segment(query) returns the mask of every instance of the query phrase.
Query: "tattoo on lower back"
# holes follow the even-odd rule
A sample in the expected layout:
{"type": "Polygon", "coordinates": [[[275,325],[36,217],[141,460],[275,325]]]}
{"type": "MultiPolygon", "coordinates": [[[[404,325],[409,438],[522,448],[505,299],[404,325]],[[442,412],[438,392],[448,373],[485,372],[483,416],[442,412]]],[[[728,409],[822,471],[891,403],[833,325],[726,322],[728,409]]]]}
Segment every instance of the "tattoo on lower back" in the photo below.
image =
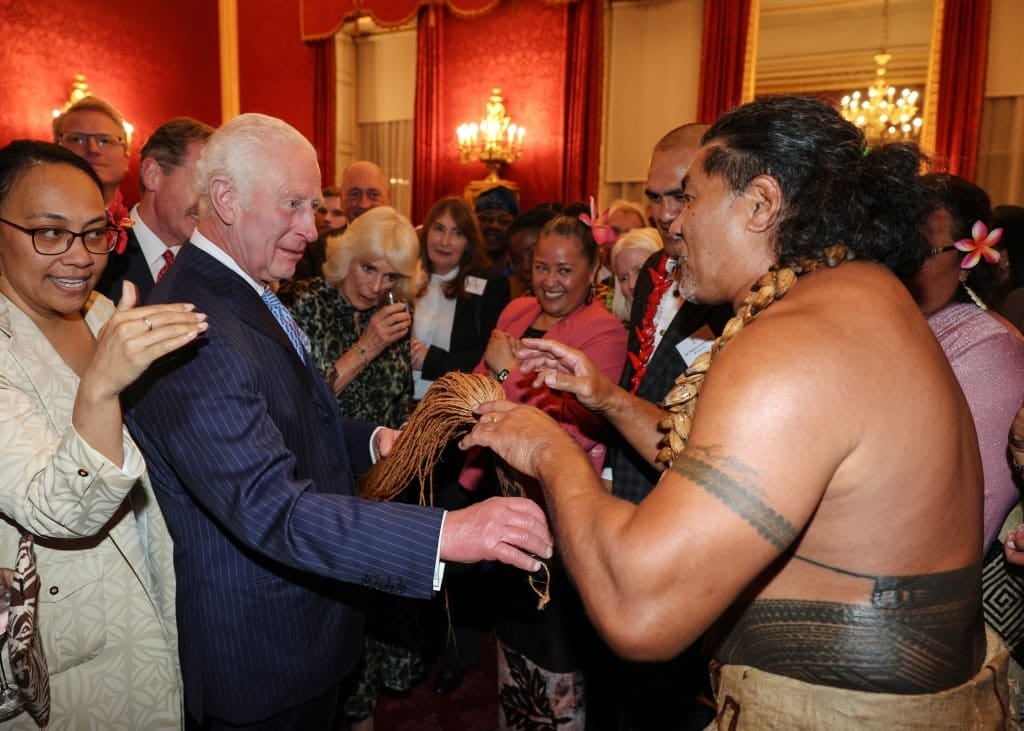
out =
{"type": "MultiPolygon", "coordinates": [[[[686,452],[676,458],[671,469],[688,480],[694,483],[719,500],[753,527],[780,552],[785,550],[795,539],[798,534],[797,528],[783,516],[771,508],[765,501],[754,486],[733,478],[703,458],[710,455],[710,450],[699,448],[688,448],[686,452]]],[[[737,470],[748,474],[750,470],[737,470]]]]}

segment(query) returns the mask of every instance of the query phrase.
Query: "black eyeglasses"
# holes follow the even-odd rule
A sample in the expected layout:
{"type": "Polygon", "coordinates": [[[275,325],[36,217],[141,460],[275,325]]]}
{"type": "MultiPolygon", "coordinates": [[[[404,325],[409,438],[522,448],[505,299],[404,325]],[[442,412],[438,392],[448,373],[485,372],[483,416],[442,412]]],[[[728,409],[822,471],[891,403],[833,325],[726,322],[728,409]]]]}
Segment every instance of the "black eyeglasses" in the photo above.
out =
{"type": "Polygon", "coordinates": [[[98,147],[105,148],[123,145],[124,141],[122,137],[104,133],[92,133],[71,132],[67,133],[62,133],[59,138],[60,142],[66,145],[83,148],[87,146],[90,139],[95,141],[98,147]]]}
{"type": "Polygon", "coordinates": [[[66,229],[50,226],[30,229],[0,217],[1,222],[29,235],[31,239],[34,250],[41,255],[52,256],[60,255],[68,251],[72,246],[76,238],[81,238],[85,247],[90,253],[101,254],[108,254],[115,248],[122,233],[121,229],[113,227],[107,227],[92,229],[81,232],[74,232],[66,229]]]}

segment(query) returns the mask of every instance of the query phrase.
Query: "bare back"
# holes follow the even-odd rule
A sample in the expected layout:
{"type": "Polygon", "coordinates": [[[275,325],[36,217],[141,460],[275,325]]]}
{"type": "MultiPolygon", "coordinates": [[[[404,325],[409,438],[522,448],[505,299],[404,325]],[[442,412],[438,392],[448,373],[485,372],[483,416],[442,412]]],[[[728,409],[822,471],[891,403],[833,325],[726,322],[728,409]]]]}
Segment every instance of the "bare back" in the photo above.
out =
{"type": "Polygon", "coordinates": [[[689,444],[635,517],[636,527],[662,535],[679,534],[668,550],[688,551],[698,573],[675,592],[699,590],[707,603],[695,609],[707,624],[732,606],[719,625],[718,659],[830,685],[885,692],[931,692],[964,682],[979,667],[983,650],[980,602],[982,476],[972,418],[948,362],[903,285],[879,265],[854,262],[808,274],[730,342],[715,359],[701,393],[689,444]]]}

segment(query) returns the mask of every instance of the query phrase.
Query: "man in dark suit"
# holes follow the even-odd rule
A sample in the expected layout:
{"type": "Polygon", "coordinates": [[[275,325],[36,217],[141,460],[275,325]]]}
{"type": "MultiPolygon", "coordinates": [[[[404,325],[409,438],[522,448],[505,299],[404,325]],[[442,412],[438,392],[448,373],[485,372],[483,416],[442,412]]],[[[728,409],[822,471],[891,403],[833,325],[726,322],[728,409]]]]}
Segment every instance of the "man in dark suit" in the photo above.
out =
{"type": "Polygon", "coordinates": [[[156,129],[142,148],[139,176],[141,195],[140,201],[131,211],[132,226],[127,229],[127,244],[123,253],[110,253],[106,267],[95,288],[116,302],[120,300],[124,280],[132,281],[139,290],[139,301],[144,302],[152,291],[154,283],[167,271],[184,242],[188,240],[197,223],[198,192],[195,187],[195,164],[206,141],[213,132],[213,128],[195,119],[180,117],[169,120],[156,129]]]}
{"type": "Polygon", "coordinates": [[[292,729],[336,731],[342,683],[359,655],[363,622],[346,582],[402,595],[429,598],[439,587],[445,561],[502,560],[532,571],[539,563],[525,552],[550,557],[551,545],[543,514],[533,501],[498,497],[459,511],[367,502],[355,497],[353,474],[366,470],[373,456],[388,452],[396,433],[340,418],[335,400],[312,365],[300,331],[269,289],[271,283],[290,276],[307,243],[316,237],[313,214],[321,192],[315,150],[293,127],[265,115],[247,114],[234,119],[210,137],[199,163],[200,214],[198,227],[167,275],[155,286],[151,302],[187,301],[209,316],[209,335],[190,349],[156,364],[125,397],[128,423],[146,457],[150,475],[175,543],[179,644],[190,729],[292,729]]]}
{"type": "MultiPolygon", "coordinates": [[[[645,194],[649,202],[651,217],[662,238],[664,249],[652,255],[642,268],[636,284],[627,345],[628,359],[619,385],[647,401],[659,404],[691,360],[711,346],[714,336],[712,328],[719,329],[731,315],[731,309],[683,302],[671,273],[679,253],[679,237],[670,231],[671,224],[679,216],[683,203],[682,179],[696,154],[707,125],[687,124],[670,131],[655,145],[649,166],[645,194]]],[[[695,646],[671,662],[646,664],[628,663],[606,656],[597,675],[596,683],[612,682],[614,686],[587,697],[617,700],[631,727],[642,730],[695,729],[706,727],[714,714],[697,703],[696,696],[706,686],[707,664],[695,646]]],[[[611,480],[613,494],[638,504],[655,486],[661,474],[620,437],[611,448],[604,477],[611,480]]],[[[618,714],[607,709],[597,713],[612,719],[618,714]]]]}
{"type": "MultiPolygon", "coordinates": [[[[676,377],[682,373],[703,344],[710,346],[712,334],[707,327],[713,309],[704,305],[685,304],[672,280],[671,270],[679,253],[679,237],[668,230],[682,208],[682,179],[699,146],[699,140],[708,125],[687,124],[670,131],[655,145],[649,166],[645,195],[649,201],[651,220],[661,235],[664,249],[652,255],[641,269],[636,283],[627,344],[629,355],[620,383],[622,387],[650,402],[659,403],[671,388],[676,377]]],[[[637,503],[651,491],[660,474],[622,440],[618,440],[608,459],[613,494],[637,503]]]]}

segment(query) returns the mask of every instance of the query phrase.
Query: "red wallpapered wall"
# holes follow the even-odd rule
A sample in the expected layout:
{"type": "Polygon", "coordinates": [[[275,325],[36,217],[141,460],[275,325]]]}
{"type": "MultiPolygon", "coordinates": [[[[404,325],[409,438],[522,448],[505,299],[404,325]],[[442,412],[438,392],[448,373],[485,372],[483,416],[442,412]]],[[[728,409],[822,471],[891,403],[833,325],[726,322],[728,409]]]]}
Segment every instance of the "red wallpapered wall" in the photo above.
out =
{"type": "Polygon", "coordinates": [[[314,58],[312,49],[300,40],[300,3],[277,0],[246,0],[238,3],[240,112],[259,112],[281,118],[298,129],[308,139],[313,139],[314,58]]]}
{"type": "Polygon", "coordinates": [[[566,7],[534,2],[502,2],[492,11],[478,18],[461,19],[449,13],[445,21],[443,50],[444,62],[442,131],[450,131],[450,145],[443,145],[442,176],[443,194],[461,195],[469,181],[485,178],[487,170],[482,163],[463,165],[458,160],[455,130],[461,122],[480,120],[484,115],[486,102],[494,85],[502,89],[507,113],[514,122],[526,128],[525,151],[521,159],[504,169],[503,176],[519,184],[521,208],[559,199],[561,194],[565,87],[567,12],[566,7]]]}
{"type": "Polygon", "coordinates": [[[143,141],[161,123],[172,116],[189,115],[215,126],[220,122],[219,64],[217,4],[208,0],[136,0],[127,6],[103,0],[79,0],[73,4],[60,0],[33,0],[29,2],[0,2],[0,27],[4,38],[0,46],[0,146],[18,138],[52,139],[52,110],[66,102],[75,73],[84,73],[94,94],[115,104],[135,127],[131,152],[132,165],[122,190],[129,201],[137,199],[137,157],[143,141]]]}

